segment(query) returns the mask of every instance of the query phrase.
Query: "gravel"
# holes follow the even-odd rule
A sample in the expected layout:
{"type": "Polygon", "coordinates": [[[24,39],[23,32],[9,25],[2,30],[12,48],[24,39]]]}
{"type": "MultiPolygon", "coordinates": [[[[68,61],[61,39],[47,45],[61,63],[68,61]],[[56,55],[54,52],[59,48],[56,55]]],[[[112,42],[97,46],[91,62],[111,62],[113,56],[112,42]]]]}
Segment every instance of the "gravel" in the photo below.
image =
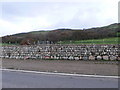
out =
{"type": "Polygon", "coordinates": [[[118,75],[118,62],[116,61],[89,61],[71,60],[72,61],[68,60],[36,60],[28,59],[30,60],[10,59],[2,59],[2,68],[13,69],[31,70],[40,71],[49,72],[53,72],[57,73],[55,72],[71,73],[83,74],[100,75],[118,75]]]}

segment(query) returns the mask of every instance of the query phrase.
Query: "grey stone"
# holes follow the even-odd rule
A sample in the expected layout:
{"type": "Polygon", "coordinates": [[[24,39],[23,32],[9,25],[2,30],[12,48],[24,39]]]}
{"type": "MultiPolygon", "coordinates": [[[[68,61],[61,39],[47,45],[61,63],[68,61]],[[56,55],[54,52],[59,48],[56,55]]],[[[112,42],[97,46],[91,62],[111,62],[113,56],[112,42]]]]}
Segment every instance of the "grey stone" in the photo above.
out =
{"type": "Polygon", "coordinates": [[[97,60],[101,60],[103,58],[101,56],[97,56],[97,60]]]}
{"type": "Polygon", "coordinates": [[[118,58],[115,56],[110,56],[110,60],[116,60],[118,58]]]}
{"type": "Polygon", "coordinates": [[[79,57],[74,57],[75,60],[79,60],[79,57]]]}
{"type": "Polygon", "coordinates": [[[95,60],[95,57],[93,56],[89,56],[89,60],[95,60]]]}
{"type": "Polygon", "coordinates": [[[86,56],[83,56],[82,58],[83,60],[87,60],[90,59],[86,56]]]}
{"type": "Polygon", "coordinates": [[[109,57],[107,56],[103,56],[104,61],[105,60],[109,60],[109,57]]]}

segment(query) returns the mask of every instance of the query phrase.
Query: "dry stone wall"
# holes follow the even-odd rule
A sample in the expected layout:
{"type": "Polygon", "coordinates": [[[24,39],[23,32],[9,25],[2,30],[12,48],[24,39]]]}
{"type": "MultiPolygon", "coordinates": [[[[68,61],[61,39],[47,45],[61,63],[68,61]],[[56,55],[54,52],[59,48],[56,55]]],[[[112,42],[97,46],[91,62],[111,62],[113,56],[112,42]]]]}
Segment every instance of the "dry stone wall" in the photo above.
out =
{"type": "Polygon", "coordinates": [[[49,44],[41,44],[41,45],[19,46],[2,46],[2,55],[0,55],[1,58],[6,58],[23,59],[59,59],[76,60],[120,60],[120,56],[118,46],[120,45],[69,45],[52,44],[47,45],[49,44]]]}

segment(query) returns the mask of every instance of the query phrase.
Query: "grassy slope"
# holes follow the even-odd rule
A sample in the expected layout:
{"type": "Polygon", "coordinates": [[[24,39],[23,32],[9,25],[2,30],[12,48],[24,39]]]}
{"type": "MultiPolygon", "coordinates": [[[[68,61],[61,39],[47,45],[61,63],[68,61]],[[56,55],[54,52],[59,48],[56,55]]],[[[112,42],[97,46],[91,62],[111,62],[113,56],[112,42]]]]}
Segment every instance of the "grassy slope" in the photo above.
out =
{"type": "Polygon", "coordinates": [[[72,41],[63,41],[57,43],[64,44],[118,44],[118,39],[120,39],[120,38],[116,37],[114,37],[110,38],[98,39],[86,40],[72,41]]]}
{"type": "MultiPolygon", "coordinates": [[[[120,37],[114,37],[110,38],[98,39],[87,40],[83,40],[71,41],[63,41],[57,43],[59,44],[120,44],[119,39],[120,41],[120,37]]],[[[16,44],[12,44],[2,43],[4,44],[0,43],[0,45],[14,45],[16,44]]]]}
{"type": "Polygon", "coordinates": [[[12,44],[4,43],[0,43],[0,47],[2,44],[2,46],[7,45],[19,45],[17,44],[12,44]]]}
{"type": "MultiPolygon", "coordinates": [[[[120,38],[119,36],[119,38],[117,37],[113,37],[111,38],[97,39],[88,40],[84,40],[72,41],[63,41],[57,43],[59,44],[120,44],[119,40],[120,38]]],[[[0,43],[0,45],[14,45],[16,44],[12,44],[2,43],[4,44],[0,43]]]]}

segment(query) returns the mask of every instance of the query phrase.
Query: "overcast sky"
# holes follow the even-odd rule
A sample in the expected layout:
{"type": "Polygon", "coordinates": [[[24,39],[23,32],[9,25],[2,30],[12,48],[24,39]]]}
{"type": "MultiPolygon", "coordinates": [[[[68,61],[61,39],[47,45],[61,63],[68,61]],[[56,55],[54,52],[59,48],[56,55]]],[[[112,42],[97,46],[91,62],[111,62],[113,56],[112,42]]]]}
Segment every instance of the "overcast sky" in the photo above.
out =
{"type": "Polygon", "coordinates": [[[105,26],[113,23],[117,23],[118,21],[118,0],[79,0],[67,1],[65,0],[60,2],[56,0],[57,1],[52,1],[46,0],[48,1],[40,0],[35,2],[35,0],[31,2],[24,2],[15,2],[15,0],[11,2],[0,2],[0,6],[2,3],[2,7],[0,7],[1,10],[2,8],[2,16],[0,19],[0,36],[9,35],[17,33],[33,31],[44,30],[51,30],[61,28],[81,29],[96,27],[105,26]]]}

